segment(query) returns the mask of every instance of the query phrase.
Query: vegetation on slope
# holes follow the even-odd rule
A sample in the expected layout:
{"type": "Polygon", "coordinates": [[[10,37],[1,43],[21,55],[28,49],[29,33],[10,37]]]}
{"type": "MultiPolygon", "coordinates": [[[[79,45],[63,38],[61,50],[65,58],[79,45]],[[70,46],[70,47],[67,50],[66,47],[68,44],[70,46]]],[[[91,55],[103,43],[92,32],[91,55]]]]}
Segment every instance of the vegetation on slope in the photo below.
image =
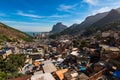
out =
{"type": "Polygon", "coordinates": [[[15,54],[17,55],[12,54],[10,55],[5,59],[3,59],[0,55],[0,80],[5,80],[9,78],[14,78],[19,77],[24,75],[18,73],[18,68],[22,68],[24,65],[24,64],[26,57],[24,54],[15,54]]]}
{"type": "Polygon", "coordinates": [[[32,41],[32,37],[28,35],[27,34],[22,32],[18,30],[8,26],[2,23],[0,23],[0,41],[16,41],[20,40],[27,41],[32,41]]]}

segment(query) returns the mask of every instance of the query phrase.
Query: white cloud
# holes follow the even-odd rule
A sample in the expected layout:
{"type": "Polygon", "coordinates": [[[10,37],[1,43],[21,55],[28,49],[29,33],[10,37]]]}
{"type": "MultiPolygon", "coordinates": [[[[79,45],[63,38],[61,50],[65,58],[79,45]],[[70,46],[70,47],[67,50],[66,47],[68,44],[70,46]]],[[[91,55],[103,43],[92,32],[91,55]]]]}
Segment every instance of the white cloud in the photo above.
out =
{"type": "Polygon", "coordinates": [[[107,7],[103,7],[97,10],[93,11],[93,15],[99,13],[107,12],[111,10],[111,8],[107,7]]]}
{"type": "Polygon", "coordinates": [[[34,18],[32,19],[37,20],[41,18],[46,18],[44,19],[51,18],[64,18],[70,16],[67,14],[62,15],[56,14],[55,14],[48,16],[41,16],[33,14],[24,13],[21,11],[19,11],[18,10],[17,15],[28,17],[34,18]]]}
{"type": "Polygon", "coordinates": [[[66,5],[62,4],[56,9],[59,11],[66,11],[73,10],[77,5],[78,4],[70,5],[66,5]]]}
{"type": "Polygon", "coordinates": [[[106,12],[110,10],[110,8],[108,7],[105,7],[101,8],[96,12],[101,13],[106,12]]]}
{"type": "Polygon", "coordinates": [[[112,9],[116,9],[116,8],[120,7],[120,0],[114,1],[116,0],[106,0],[102,1],[104,0],[99,0],[99,4],[94,6],[99,7],[106,7],[106,6],[112,9]]]}
{"type": "Polygon", "coordinates": [[[25,13],[21,11],[19,11],[18,10],[17,15],[28,17],[35,18],[43,18],[43,16],[40,16],[35,14],[31,14],[25,13]]]}
{"type": "Polygon", "coordinates": [[[96,5],[98,2],[98,0],[82,0],[85,2],[92,5],[96,5]]]}
{"type": "Polygon", "coordinates": [[[55,14],[48,17],[51,18],[64,18],[70,16],[68,15],[59,15],[55,14]]]}
{"type": "Polygon", "coordinates": [[[82,22],[84,20],[79,19],[75,19],[74,18],[73,23],[78,23],[78,24],[82,22]]]}

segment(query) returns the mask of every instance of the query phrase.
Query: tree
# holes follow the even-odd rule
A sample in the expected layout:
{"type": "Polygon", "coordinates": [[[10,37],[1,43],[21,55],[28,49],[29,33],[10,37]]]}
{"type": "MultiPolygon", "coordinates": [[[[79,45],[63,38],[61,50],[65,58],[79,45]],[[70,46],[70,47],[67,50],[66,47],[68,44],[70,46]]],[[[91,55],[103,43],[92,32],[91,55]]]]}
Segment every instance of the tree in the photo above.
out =
{"type": "MultiPolygon", "coordinates": [[[[0,72],[0,80],[2,80],[1,78],[15,78],[21,76],[18,74],[18,68],[23,67],[26,59],[26,56],[24,54],[12,54],[8,56],[6,59],[3,59],[2,57],[0,57],[0,70],[2,71],[0,72]],[[4,76],[4,72],[6,75],[4,76]]],[[[4,80],[4,79],[3,80],[4,80]]]]}
{"type": "Polygon", "coordinates": [[[5,80],[6,74],[0,70],[0,80],[5,80]]]}
{"type": "Polygon", "coordinates": [[[79,46],[79,41],[77,40],[73,40],[73,47],[74,47],[78,48],[79,46]]]}
{"type": "Polygon", "coordinates": [[[83,46],[84,48],[87,44],[85,40],[83,40],[80,45],[79,48],[81,51],[83,48],[83,46]]]}

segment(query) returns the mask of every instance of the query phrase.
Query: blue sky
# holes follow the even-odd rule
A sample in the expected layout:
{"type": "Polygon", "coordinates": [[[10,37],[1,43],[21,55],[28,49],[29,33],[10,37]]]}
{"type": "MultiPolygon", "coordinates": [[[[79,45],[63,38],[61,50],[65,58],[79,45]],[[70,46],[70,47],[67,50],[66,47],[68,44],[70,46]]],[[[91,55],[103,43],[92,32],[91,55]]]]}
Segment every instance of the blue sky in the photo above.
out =
{"type": "Polygon", "coordinates": [[[39,32],[44,31],[49,31],[53,28],[51,27],[58,22],[62,22],[64,24],[68,26],[72,25],[74,23],[81,23],[86,17],[90,15],[94,15],[97,13],[105,12],[111,10],[111,9],[120,7],[120,0],[0,0],[0,22],[4,23],[10,26],[20,30],[23,31],[35,31],[39,32]]]}

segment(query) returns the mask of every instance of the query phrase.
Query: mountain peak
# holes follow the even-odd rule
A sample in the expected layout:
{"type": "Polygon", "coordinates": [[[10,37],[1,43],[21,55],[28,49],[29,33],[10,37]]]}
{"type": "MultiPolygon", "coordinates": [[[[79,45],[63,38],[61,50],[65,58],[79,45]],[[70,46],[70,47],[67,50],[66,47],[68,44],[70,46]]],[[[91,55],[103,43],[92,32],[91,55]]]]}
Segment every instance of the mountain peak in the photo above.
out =
{"type": "Polygon", "coordinates": [[[113,9],[108,13],[111,14],[120,14],[119,11],[119,9],[113,9]]]}
{"type": "Polygon", "coordinates": [[[58,33],[66,29],[68,27],[65,25],[61,23],[63,22],[59,22],[54,25],[53,26],[52,30],[49,32],[54,33],[58,33]]]}
{"type": "Polygon", "coordinates": [[[120,8],[115,9],[120,13],[120,8]]]}
{"type": "Polygon", "coordinates": [[[62,25],[62,22],[58,22],[58,23],[55,24],[57,25],[62,25]]]}

